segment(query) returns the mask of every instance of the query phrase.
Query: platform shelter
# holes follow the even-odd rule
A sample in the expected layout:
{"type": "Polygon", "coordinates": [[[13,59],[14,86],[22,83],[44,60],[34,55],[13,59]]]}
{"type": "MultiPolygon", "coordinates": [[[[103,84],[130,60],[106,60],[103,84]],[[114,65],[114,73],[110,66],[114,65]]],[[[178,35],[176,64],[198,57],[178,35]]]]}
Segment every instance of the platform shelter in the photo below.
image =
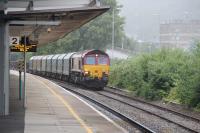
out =
{"type": "Polygon", "coordinates": [[[9,115],[9,44],[9,40],[10,36],[29,36],[33,40],[38,41],[38,46],[44,45],[50,42],[52,42],[64,37],[69,33],[73,31],[92,20],[107,11],[110,8],[106,6],[102,6],[99,0],[0,0],[0,115],[9,115]]]}

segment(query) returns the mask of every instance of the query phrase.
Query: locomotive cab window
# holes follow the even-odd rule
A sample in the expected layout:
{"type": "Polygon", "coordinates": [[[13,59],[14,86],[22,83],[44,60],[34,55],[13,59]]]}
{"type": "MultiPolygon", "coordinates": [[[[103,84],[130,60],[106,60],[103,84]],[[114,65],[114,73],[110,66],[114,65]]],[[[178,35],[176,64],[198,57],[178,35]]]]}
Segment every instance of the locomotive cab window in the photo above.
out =
{"type": "Polygon", "coordinates": [[[95,65],[96,64],[95,57],[91,57],[93,56],[89,57],[86,57],[85,60],[85,64],[90,65],[95,65]]]}
{"type": "Polygon", "coordinates": [[[99,57],[98,58],[98,64],[101,65],[108,65],[108,58],[105,56],[101,56],[99,57]]]}

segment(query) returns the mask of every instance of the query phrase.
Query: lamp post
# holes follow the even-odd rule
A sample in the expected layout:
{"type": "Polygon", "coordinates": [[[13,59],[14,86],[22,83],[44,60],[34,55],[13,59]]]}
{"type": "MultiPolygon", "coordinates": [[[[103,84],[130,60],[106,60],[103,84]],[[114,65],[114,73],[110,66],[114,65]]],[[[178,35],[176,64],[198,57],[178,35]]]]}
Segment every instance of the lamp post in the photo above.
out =
{"type": "Polygon", "coordinates": [[[113,14],[112,12],[113,17],[111,18],[113,18],[112,23],[112,59],[114,55],[114,50],[115,36],[115,12],[113,7],[113,14]]]}
{"type": "Polygon", "coordinates": [[[23,104],[25,109],[26,105],[26,49],[27,41],[26,37],[27,37],[25,34],[24,39],[24,54],[23,52],[24,56],[24,103],[23,104]]]}

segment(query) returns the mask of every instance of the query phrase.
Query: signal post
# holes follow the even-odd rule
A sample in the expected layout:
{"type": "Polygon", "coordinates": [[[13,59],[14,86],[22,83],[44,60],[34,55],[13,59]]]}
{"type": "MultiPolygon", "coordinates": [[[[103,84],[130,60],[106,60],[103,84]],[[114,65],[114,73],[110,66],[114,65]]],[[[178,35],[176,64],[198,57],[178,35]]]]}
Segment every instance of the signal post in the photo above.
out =
{"type": "Polygon", "coordinates": [[[23,93],[22,82],[22,71],[23,73],[25,66],[24,68],[24,64],[25,64],[23,60],[19,60],[18,62],[17,60],[17,68],[19,72],[19,100],[22,100],[23,95],[22,91],[23,93]]]}
{"type": "Polygon", "coordinates": [[[26,101],[26,91],[25,93],[26,89],[26,52],[36,52],[37,46],[37,42],[31,41],[28,36],[24,36],[20,37],[10,37],[10,51],[13,52],[19,52],[23,53],[24,58],[23,60],[19,60],[17,66],[18,66],[19,74],[19,100],[23,100],[23,106],[25,109],[26,101]],[[24,72],[23,83],[23,90],[22,87],[22,72],[24,72]]]}

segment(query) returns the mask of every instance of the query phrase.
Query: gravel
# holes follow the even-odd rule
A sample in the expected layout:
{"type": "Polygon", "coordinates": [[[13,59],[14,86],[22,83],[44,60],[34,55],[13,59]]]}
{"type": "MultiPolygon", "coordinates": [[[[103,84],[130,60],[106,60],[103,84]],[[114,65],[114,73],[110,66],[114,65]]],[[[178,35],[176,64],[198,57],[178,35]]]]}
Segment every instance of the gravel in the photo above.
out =
{"type": "Polygon", "coordinates": [[[186,127],[193,129],[199,132],[200,132],[200,123],[197,122],[192,120],[193,119],[184,118],[180,116],[176,115],[166,111],[153,107],[150,105],[144,104],[140,104],[142,103],[132,100],[131,100],[127,98],[123,98],[119,96],[106,92],[102,91],[101,93],[108,96],[118,99],[131,104],[132,105],[142,109],[147,110],[153,113],[170,120],[176,123],[178,123],[185,126],[186,127]]]}
{"type": "MultiPolygon", "coordinates": [[[[180,116],[178,116],[172,113],[157,109],[146,104],[146,105],[129,99],[123,98],[113,94],[107,93],[103,91],[97,92],[85,89],[86,88],[80,88],[80,86],[73,85],[65,83],[64,82],[64,86],[68,88],[72,89],[76,91],[100,102],[110,107],[111,108],[116,110],[122,113],[140,123],[151,129],[156,132],[163,133],[188,133],[189,131],[173,123],[171,123],[165,120],[154,115],[152,115],[146,112],[141,110],[122,103],[118,101],[113,100],[104,96],[97,94],[99,93],[103,93],[103,95],[107,95],[112,97],[123,101],[138,107],[156,114],[175,122],[195,130],[200,133],[200,125],[199,123],[180,116]]],[[[111,113],[105,110],[90,102],[96,108],[102,112],[122,127],[131,133],[135,133],[134,132],[138,133],[139,131],[135,128],[122,120],[118,118],[111,113]]]]}

